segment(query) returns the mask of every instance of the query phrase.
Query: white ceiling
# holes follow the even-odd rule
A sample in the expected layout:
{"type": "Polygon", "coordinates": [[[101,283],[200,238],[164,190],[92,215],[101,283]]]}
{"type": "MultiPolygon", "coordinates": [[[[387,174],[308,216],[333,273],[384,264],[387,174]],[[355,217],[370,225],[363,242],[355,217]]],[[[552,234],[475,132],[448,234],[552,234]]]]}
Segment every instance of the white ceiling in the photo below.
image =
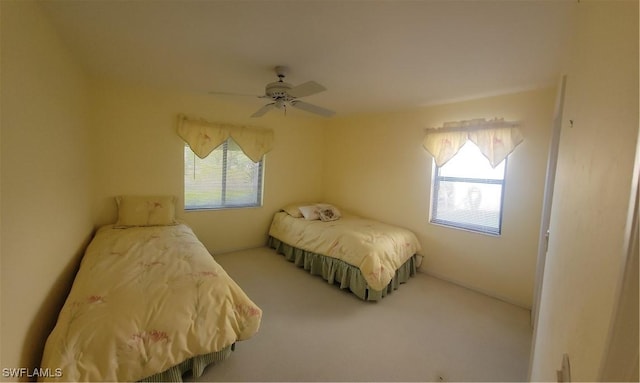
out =
{"type": "MultiPolygon", "coordinates": [[[[44,1],[40,3],[78,60],[90,74],[205,94],[211,90],[261,95],[266,83],[276,80],[272,67],[285,64],[291,68],[287,81],[294,85],[314,79],[329,89],[325,92],[307,97],[305,101],[338,111],[338,115],[360,112],[404,109],[555,85],[564,64],[575,0],[529,1],[214,1],[44,1]]],[[[237,97],[259,108],[265,100],[237,97]]]]}

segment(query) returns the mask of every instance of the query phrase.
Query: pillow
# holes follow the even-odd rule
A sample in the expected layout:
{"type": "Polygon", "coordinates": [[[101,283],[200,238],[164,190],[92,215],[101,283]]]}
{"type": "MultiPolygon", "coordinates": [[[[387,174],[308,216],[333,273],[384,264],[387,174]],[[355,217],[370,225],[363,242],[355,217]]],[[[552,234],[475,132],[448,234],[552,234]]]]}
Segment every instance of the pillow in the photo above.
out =
{"type": "Polygon", "coordinates": [[[284,211],[291,216],[295,218],[300,218],[304,216],[302,214],[299,207],[304,206],[312,205],[311,203],[298,203],[294,204],[290,204],[282,208],[281,210],[284,211]]]}
{"type": "Polygon", "coordinates": [[[178,223],[175,219],[175,213],[176,197],[172,196],[117,196],[116,201],[118,208],[118,219],[114,227],[151,226],[174,225],[178,223]]]}
{"type": "Polygon", "coordinates": [[[318,206],[314,205],[311,205],[307,206],[303,206],[299,207],[299,211],[300,211],[305,220],[316,220],[320,219],[318,206]]]}
{"type": "Polygon", "coordinates": [[[321,221],[332,221],[337,220],[341,218],[341,214],[339,210],[335,206],[328,204],[318,204],[318,214],[321,221]]]}

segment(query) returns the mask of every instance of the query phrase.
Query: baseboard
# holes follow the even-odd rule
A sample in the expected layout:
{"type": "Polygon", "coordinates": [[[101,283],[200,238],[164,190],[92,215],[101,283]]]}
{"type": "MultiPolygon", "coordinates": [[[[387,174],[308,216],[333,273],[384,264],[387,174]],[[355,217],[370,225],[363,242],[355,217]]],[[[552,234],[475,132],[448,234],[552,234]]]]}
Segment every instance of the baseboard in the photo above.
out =
{"type": "Polygon", "coordinates": [[[522,308],[526,310],[531,311],[531,306],[526,306],[509,298],[472,286],[466,284],[442,275],[430,271],[420,267],[420,272],[430,276],[456,285],[467,289],[490,297],[518,307],[522,308]]]}

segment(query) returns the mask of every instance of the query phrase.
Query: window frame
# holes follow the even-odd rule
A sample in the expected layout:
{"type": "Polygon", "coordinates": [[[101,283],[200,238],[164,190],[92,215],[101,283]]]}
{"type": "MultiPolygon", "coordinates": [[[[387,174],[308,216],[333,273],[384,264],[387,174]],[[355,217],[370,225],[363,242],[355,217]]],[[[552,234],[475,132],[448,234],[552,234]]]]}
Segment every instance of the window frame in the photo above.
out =
{"type": "MultiPolygon", "coordinates": [[[[260,161],[256,163],[258,167],[258,187],[256,191],[256,197],[255,201],[247,204],[226,204],[227,182],[227,174],[228,142],[233,138],[229,137],[218,147],[213,150],[218,150],[221,146],[223,151],[222,157],[222,165],[223,169],[222,174],[221,189],[221,198],[222,204],[218,206],[213,206],[209,205],[205,206],[195,206],[191,207],[187,205],[187,199],[185,194],[184,199],[184,209],[186,212],[190,212],[202,210],[222,210],[248,208],[263,207],[264,181],[264,163],[265,157],[263,156],[260,161]]],[[[185,144],[185,150],[188,148],[195,157],[198,158],[191,149],[188,144],[185,144]]],[[[186,195],[186,184],[183,184],[183,191],[186,195]]],[[[183,163],[183,176],[186,169],[183,163]]]]}
{"type": "Polygon", "coordinates": [[[431,205],[430,223],[447,227],[483,234],[495,236],[501,236],[502,232],[504,208],[505,191],[508,162],[506,157],[504,160],[504,173],[502,179],[473,178],[467,177],[440,176],[440,172],[443,165],[439,167],[433,161],[432,178],[432,189],[430,205],[431,205]],[[450,182],[471,183],[489,185],[500,185],[501,189],[499,217],[497,229],[489,226],[471,224],[437,218],[439,193],[441,182],[450,182]]]}

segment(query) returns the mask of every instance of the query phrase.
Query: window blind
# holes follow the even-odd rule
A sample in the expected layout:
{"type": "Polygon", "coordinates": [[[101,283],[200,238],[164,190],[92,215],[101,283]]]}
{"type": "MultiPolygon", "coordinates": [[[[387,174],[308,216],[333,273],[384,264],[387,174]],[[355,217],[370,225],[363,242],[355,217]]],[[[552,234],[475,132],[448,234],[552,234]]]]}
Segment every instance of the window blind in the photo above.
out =
{"type": "Polygon", "coordinates": [[[442,166],[435,168],[432,213],[431,222],[484,233],[495,234],[501,234],[501,225],[504,179],[506,167],[506,159],[493,168],[480,151],[478,147],[471,142],[467,142],[452,159],[442,166]]]}
{"type": "Polygon", "coordinates": [[[242,150],[233,139],[229,138],[203,159],[199,158],[186,144],[184,149],[185,177],[185,209],[210,209],[236,207],[260,206],[262,202],[262,188],[263,160],[254,163],[242,150]]]}

